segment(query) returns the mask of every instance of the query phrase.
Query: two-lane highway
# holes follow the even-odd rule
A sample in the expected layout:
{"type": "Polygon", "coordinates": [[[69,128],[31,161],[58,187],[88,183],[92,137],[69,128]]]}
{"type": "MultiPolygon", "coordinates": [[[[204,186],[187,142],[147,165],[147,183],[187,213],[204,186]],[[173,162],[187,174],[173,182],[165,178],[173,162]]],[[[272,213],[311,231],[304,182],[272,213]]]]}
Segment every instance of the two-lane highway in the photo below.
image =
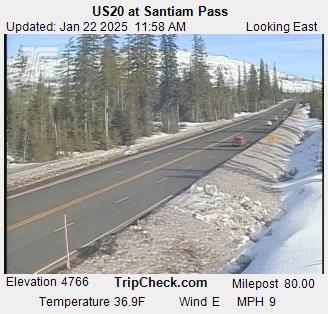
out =
{"type": "Polygon", "coordinates": [[[232,137],[241,134],[247,139],[247,146],[257,141],[278,126],[285,115],[284,109],[293,105],[293,101],[287,101],[262,115],[251,118],[185,141],[117,162],[111,165],[102,166],[81,174],[54,182],[50,184],[14,195],[7,197],[7,273],[22,273],[45,272],[49,265],[65,258],[66,250],[64,228],[64,213],[68,218],[69,248],[73,253],[107,233],[112,232],[138,217],[187,188],[205,174],[226,161],[239,152],[242,148],[231,145],[232,137]],[[279,116],[279,121],[273,121],[273,126],[265,126],[265,122],[275,115],[279,116]]]}

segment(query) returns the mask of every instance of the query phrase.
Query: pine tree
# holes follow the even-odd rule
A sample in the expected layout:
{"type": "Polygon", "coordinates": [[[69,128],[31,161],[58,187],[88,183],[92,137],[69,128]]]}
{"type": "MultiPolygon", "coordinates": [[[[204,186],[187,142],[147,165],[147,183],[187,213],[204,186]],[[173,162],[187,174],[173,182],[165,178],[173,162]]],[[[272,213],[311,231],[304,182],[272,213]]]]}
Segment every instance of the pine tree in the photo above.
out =
{"type": "Polygon", "coordinates": [[[243,71],[243,104],[244,106],[242,111],[247,112],[249,111],[248,94],[247,95],[248,85],[248,76],[246,68],[246,64],[244,60],[243,71]]]}
{"type": "Polygon", "coordinates": [[[280,100],[282,100],[283,90],[283,82],[281,77],[280,80],[280,85],[279,90],[280,94],[279,97],[280,95],[280,100]]]}
{"type": "Polygon", "coordinates": [[[322,96],[323,91],[324,90],[315,88],[314,84],[313,83],[312,91],[306,95],[302,95],[302,99],[304,103],[310,103],[310,117],[316,118],[321,120],[322,122],[323,116],[323,94],[322,96]]]}
{"type": "Polygon", "coordinates": [[[273,91],[274,103],[278,103],[276,102],[280,101],[280,92],[279,88],[278,83],[277,73],[275,64],[274,63],[273,72],[274,70],[273,77],[273,88],[272,86],[273,91]]]}
{"type": "Polygon", "coordinates": [[[161,59],[160,93],[159,105],[160,109],[163,114],[164,130],[167,132],[174,132],[178,131],[179,115],[179,106],[177,96],[178,65],[177,64],[177,46],[175,42],[177,35],[161,35],[160,47],[161,59]]]}
{"type": "Polygon", "coordinates": [[[239,114],[244,106],[243,99],[244,101],[243,92],[243,88],[242,84],[241,75],[240,67],[238,64],[238,79],[237,83],[236,98],[237,107],[236,109],[239,114]]]}
{"type": "Polygon", "coordinates": [[[250,68],[249,75],[248,83],[248,87],[247,91],[249,107],[249,111],[253,112],[258,111],[258,105],[259,93],[258,84],[257,73],[254,65],[252,64],[250,68]]]}
{"type": "Polygon", "coordinates": [[[127,145],[128,146],[132,145],[134,142],[134,140],[133,129],[131,125],[131,121],[127,113],[125,112],[122,117],[122,123],[121,132],[123,144],[127,145]]]}
{"type": "Polygon", "coordinates": [[[72,153],[75,147],[75,135],[77,131],[74,127],[75,126],[74,119],[75,114],[74,109],[74,96],[73,82],[75,50],[74,41],[73,37],[71,37],[66,45],[64,50],[61,55],[61,60],[59,66],[56,70],[59,81],[59,87],[56,104],[54,110],[54,117],[56,141],[56,146],[58,151],[63,151],[65,155],[69,152],[72,153]]]}
{"type": "Polygon", "coordinates": [[[13,90],[8,92],[7,109],[8,107],[7,116],[8,122],[7,126],[8,142],[8,149],[10,153],[19,158],[26,160],[27,156],[28,139],[27,130],[29,123],[27,119],[27,111],[32,94],[32,86],[29,80],[29,71],[28,67],[29,61],[28,56],[24,54],[22,47],[18,51],[17,56],[14,61],[13,68],[14,73],[13,78],[14,83],[13,90]]]}
{"type": "Polygon", "coordinates": [[[191,68],[190,72],[191,82],[191,95],[192,117],[192,121],[197,122],[211,119],[211,105],[209,101],[209,95],[211,86],[209,73],[208,72],[208,67],[206,61],[207,54],[204,39],[199,35],[193,35],[193,50],[191,60],[191,68]]]}
{"type": "Polygon", "coordinates": [[[226,105],[225,92],[226,88],[223,75],[220,66],[218,66],[216,70],[215,84],[214,88],[215,92],[214,91],[215,99],[215,106],[214,104],[215,110],[215,120],[219,120],[225,118],[226,116],[226,105]]]}
{"type": "Polygon", "coordinates": [[[20,109],[20,99],[17,93],[17,88],[12,90],[10,89],[7,90],[7,110],[6,114],[7,124],[6,123],[7,129],[6,128],[7,136],[7,146],[8,152],[11,156],[25,159],[26,154],[26,150],[24,150],[24,139],[26,136],[26,132],[25,125],[26,125],[24,117],[20,109]]]}
{"type": "Polygon", "coordinates": [[[152,113],[157,100],[157,89],[158,85],[157,78],[157,52],[155,42],[155,36],[151,35],[134,35],[131,40],[130,55],[130,64],[131,68],[130,73],[130,85],[135,89],[136,113],[136,123],[137,131],[142,136],[148,136],[152,134],[152,113]]]}
{"type": "Polygon", "coordinates": [[[13,78],[16,83],[15,87],[23,87],[24,84],[29,81],[28,64],[28,57],[24,52],[22,47],[20,47],[16,56],[12,67],[15,72],[15,74],[13,78]]]}
{"type": "Polygon", "coordinates": [[[178,95],[177,94],[179,106],[179,115],[180,121],[193,121],[192,118],[192,107],[190,106],[191,100],[191,92],[192,88],[191,83],[191,76],[190,69],[184,68],[182,71],[180,80],[179,80],[177,89],[178,95]]]}
{"type": "Polygon", "coordinates": [[[265,72],[265,68],[263,59],[261,57],[260,64],[259,83],[259,109],[262,109],[266,107],[266,103],[267,97],[266,93],[267,91],[266,81],[265,72]]]}
{"type": "Polygon", "coordinates": [[[117,47],[118,42],[116,35],[106,35],[104,39],[104,45],[101,63],[101,72],[103,88],[104,106],[103,117],[99,118],[104,122],[99,131],[100,142],[103,142],[106,150],[110,148],[110,127],[113,140],[117,144],[121,142],[121,134],[123,110],[122,106],[121,83],[121,75],[119,65],[119,59],[117,47]]]}
{"type": "Polygon", "coordinates": [[[267,100],[269,106],[272,105],[273,105],[273,99],[272,88],[270,74],[268,66],[268,64],[265,64],[265,84],[266,92],[265,92],[267,100]]]}
{"type": "Polygon", "coordinates": [[[75,101],[76,121],[79,132],[77,136],[80,140],[79,144],[83,149],[88,151],[94,149],[94,129],[98,127],[98,123],[97,119],[99,115],[98,111],[101,106],[99,93],[100,89],[98,85],[101,81],[99,68],[100,62],[100,36],[96,35],[82,35],[77,40],[77,51],[75,63],[74,83],[75,97],[75,101]]]}
{"type": "Polygon", "coordinates": [[[121,75],[122,79],[121,88],[121,93],[122,109],[124,106],[124,110],[122,119],[122,132],[121,130],[123,144],[127,144],[126,139],[128,138],[123,134],[130,134],[128,142],[128,146],[132,144],[136,136],[137,127],[136,125],[137,117],[136,119],[137,107],[137,87],[136,89],[137,82],[134,75],[131,74],[135,71],[134,65],[132,49],[133,35],[127,35],[125,41],[121,50],[121,55],[123,55],[121,62],[121,75]]]}
{"type": "Polygon", "coordinates": [[[27,130],[28,139],[29,143],[28,158],[33,161],[42,161],[54,159],[56,158],[56,147],[53,123],[53,107],[50,87],[49,88],[45,86],[41,74],[39,80],[33,93],[31,102],[29,105],[27,119],[29,123],[27,130]]]}

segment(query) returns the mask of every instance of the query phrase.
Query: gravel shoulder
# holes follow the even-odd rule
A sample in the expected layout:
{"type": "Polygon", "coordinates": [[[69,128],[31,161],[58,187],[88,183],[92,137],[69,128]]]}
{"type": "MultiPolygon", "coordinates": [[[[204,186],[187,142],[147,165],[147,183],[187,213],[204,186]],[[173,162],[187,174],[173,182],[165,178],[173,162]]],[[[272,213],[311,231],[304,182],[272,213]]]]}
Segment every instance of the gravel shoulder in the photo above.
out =
{"type": "MultiPolygon", "coordinates": [[[[257,241],[263,227],[270,225],[281,211],[281,191],[272,187],[286,171],[289,158],[293,149],[300,141],[304,135],[304,121],[308,118],[300,113],[295,116],[290,117],[274,132],[275,142],[270,144],[266,137],[238,155],[197,182],[187,190],[134,224],[115,235],[107,236],[82,252],[75,261],[70,273],[214,273],[221,272],[228,263],[243,252],[250,244],[257,241]]],[[[240,264],[248,262],[240,258],[240,264]]]]}

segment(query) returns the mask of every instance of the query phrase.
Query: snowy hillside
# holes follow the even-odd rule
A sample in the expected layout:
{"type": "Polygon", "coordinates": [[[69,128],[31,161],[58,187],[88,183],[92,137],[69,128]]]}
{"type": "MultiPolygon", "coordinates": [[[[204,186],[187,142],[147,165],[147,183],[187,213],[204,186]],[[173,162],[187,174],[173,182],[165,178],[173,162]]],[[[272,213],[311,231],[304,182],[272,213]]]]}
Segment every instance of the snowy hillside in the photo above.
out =
{"type": "MultiPolygon", "coordinates": [[[[41,74],[45,80],[51,83],[56,83],[56,68],[60,62],[60,58],[44,56],[40,58],[36,58],[28,54],[27,55],[28,60],[25,75],[23,76],[26,81],[36,82],[41,74]]],[[[215,78],[215,71],[219,65],[224,76],[225,81],[233,85],[237,85],[238,73],[238,66],[240,66],[241,73],[243,72],[244,62],[243,60],[238,60],[230,58],[226,56],[208,56],[207,59],[211,76],[215,78]]],[[[288,74],[277,71],[278,80],[280,85],[282,83],[283,90],[286,92],[307,92],[312,90],[314,82],[288,74]]],[[[12,57],[8,59],[8,81],[10,85],[15,83],[16,78],[20,75],[14,67],[15,59],[12,57]]],[[[189,66],[190,64],[190,60],[191,52],[185,51],[178,51],[177,57],[180,68],[180,70],[189,66]]],[[[246,70],[248,72],[251,65],[249,62],[245,62],[246,70]]],[[[315,81],[315,88],[321,88],[321,83],[315,81]]],[[[270,70],[271,79],[273,76],[273,69],[270,70]]],[[[256,65],[256,68],[259,72],[259,65],[256,65]]]]}
{"type": "Polygon", "coordinates": [[[285,215],[271,226],[270,232],[271,236],[264,236],[248,254],[256,256],[254,260],[243,273],[321,273],[322,263],[322,244],[321,240],[322,234],[322,173],[317,171],[317,159],[321,157],[322,134],[321,125],[318,120],[308,118],[309,110],[303,108],[302,113],[306,116],[303,121],[307,137],[300,145],[296,147],[291,157],[289,164],[289,169],[297,169],[295,177],[291,180],[279,183],[277,187],[284,191],[283,204],[282,206],[285,210],[285,215]]]}
{"type": "MultiPolygon", "coordinates": [[[[238,65],[240,68],[241,76],[243,76],[244,61],[240,60],[233,59],[226,56],[207,56],[207,62],[209,66],[209,70],[212,77],[216,76],[215,75],[215,71],[219,65],[220,67],[225,79],[225,81],[235,85],[237,84],[238,76],[238,65]]],[[[313,82],[305,79],[299,78],[295,76],[277,71],[277,75],[279,83],[279,85],[282,81],[283,90],[286,92],[306,92],[311,91],[313,86],[313,82]]],[[[186,51],[178,51],[178,59],[180,66],[188,67],[190,61],[190,57],[191,53],[186,51]]],[[[245,61],[246,71],[249,72],[250,67],[251,63],[245,61]]],[[[321,84],[316,81],[315,86],[317,88],[321,88],[321,84]]],[[[270,69],[270,77],[273,78],[273,69],[270,69]]],[[[259,65],[255,65],[258,72],[259,70],[259,65]]]]}
{"type": "Polygon", "coordinates": [[[8,59],[7,64],[8,81],[9,85],[15,84],[18,76],[27,82],[37,82],[41,74],[47,82],[51,82],[56,83],[56,68],[59,64],[61,59],[57,57],[47,57],[35,58],[32,54],[32,56],[27,55],[27,59],[26,70],[22,77],[19,72],[14,66],[15,62],[15,58],[12,57],[8,59]]]}

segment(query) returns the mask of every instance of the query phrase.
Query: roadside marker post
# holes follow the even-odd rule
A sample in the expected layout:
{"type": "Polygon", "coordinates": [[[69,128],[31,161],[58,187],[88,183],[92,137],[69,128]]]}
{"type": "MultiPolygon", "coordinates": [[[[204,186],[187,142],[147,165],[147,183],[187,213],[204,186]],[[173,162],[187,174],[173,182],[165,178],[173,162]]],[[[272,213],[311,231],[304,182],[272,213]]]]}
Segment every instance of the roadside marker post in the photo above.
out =
{"type": "Polygon", "coordinates": [[[270,145],[271,144],[272,144],[276,142],[277,138],[277,136],[273,134],[268,134],[266,137],[270,145]]]}
{"type": "Polygon", "coordinates": [[[64,214],[64,226],[59,228],[53,232],[56,233],[63,230],[65,231],[65,243],[66,247],[67,265],[68,270],[72,269],[71,268],[70,265],[70,261],[69,244],[68,231],[68,227],[69,227],[75,224],[72,222],[68,224],[67,223],[67,216],[68,215],[64,214]]]}
{"type": "Polygon", "coordinates": [[[64,219],[65,235],[66,246],[67,258],[67,267],[69,271],[71,269],[70,264],[69,247],[68,236],[67,219],[66,214],[64,214],[64,219]]]}

